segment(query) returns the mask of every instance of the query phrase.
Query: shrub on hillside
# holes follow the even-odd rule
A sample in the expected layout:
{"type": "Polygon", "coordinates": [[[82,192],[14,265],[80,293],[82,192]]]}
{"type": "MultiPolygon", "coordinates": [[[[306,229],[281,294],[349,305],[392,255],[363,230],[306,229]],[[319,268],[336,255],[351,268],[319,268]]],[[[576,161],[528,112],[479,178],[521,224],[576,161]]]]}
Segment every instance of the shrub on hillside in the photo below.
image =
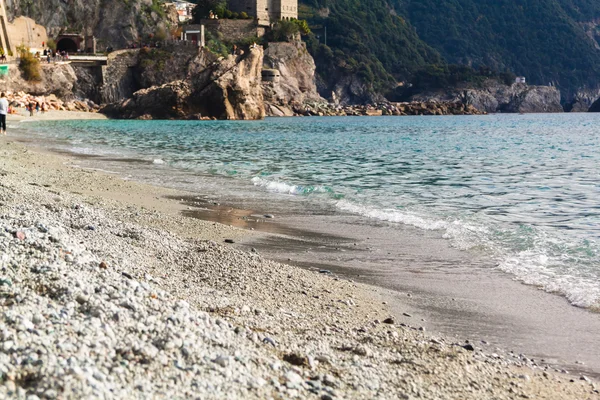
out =
{"type": "Polygon", "coordinates": [[[271,40],[275,42],[292,41],[298,34],[305,35],[311,33],[307,22],[303,20],[279,20],[273,27],[271,34],[271,40]]]}
{"type": "Polygon", "coordinates": [[[28,48],[23,47],[18,49],[20,57],[19,68],[23,74],[23,78],[28,81],[41,81],[41,70],[40,61],[32,54],[28,48]]]}

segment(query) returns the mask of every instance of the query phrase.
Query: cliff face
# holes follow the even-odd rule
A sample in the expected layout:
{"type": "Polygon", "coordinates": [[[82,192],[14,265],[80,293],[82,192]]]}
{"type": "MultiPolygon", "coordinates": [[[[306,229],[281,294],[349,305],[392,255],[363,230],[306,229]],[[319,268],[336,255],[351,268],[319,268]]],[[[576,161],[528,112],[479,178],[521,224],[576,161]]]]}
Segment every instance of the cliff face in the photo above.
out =
{"type": "Polygon", "coordinates": [[[130,99],[107,106],[103,111],[114,118],[169,119],[192,119],[205,118],[253,120],[265,118],[265,112],[261,83],[261,74],[264,52],[260,46],[241,56],[232,56],[215,60],[211,54],[206,51],[201,52],[190,64],[190,68],[186,77],[164,84],[140,90],[134,93],[130,99]]]}
{"type": "Polygon", "coordinates": [[[571,112],[587,112],[595,101],[600,98],[600,89],[582,89],[576,92],[571,101],[565,105],[565,110],[571,112]]]}
{"type": "Polygon", "coordinates": [[[53,94],[62,99],[66,100],[70,100],[74,97],[73,93],[77,80],[77,76],[73,68],[69,65],[63,65],[51,66],[42,64],[41,69],[41,81],[37,82],[30,82],[23,79],[21,72],[17,67],[11,68],[9,76],[0,78],[0,85],[3,90],[16,92],[21,91],[28,93],[35,96],[45,96],[53,94]]]}
{"type": "Polygon", "coordinates": [[[176,23],[176,16],[158,6],[151,0],[57,0],[6,0],[7,10],[10,19],[23,15],[33,18],[36,22],[46,27],[50,37],[56,36],[62,32],[74,32],[82,34],[93,34],[99,39],[98,45],[100,49],[113,46],[117,48],[127,46],[130,42],[148,40],[150,34],[154,34],[160,29],[166,29],[168,23],[176,23]]]}
{"type": "Polygon", "coordinates": [[[505,85],[494,82],[489,82],[484,88],[457,90],[451,90],[447,92],[437,93],[424,93],[413,96],[412,101],[461,102],[464,104],[471,105],[483,112],[494,113],[502,112],[507,113],[543,113],[564,112],[560,102],[560,91],[554,87],[542,86],[530,86],[522,84],[514,84],[510,86],[505,85]]]}
{"type": "Polygon", "coordinates": [[[589,112],[600,112],[600,98],[594,102],[589,109],[589,112]]]}
{"type": "Polygon", "coordinates": [[[316,68],[314,60],[308,52],[304,43],[299,41],[290,43],[286,42],[276,43],[270,43],[265,51],[263,66],[268,69],[277,70],[281,76],[276,81],[263,81],[262,87],[268,115],[278,116],[293,115],[292,108],[297,107],[308,101],[324,102],[317,92],[315,73],[316,68]]]}

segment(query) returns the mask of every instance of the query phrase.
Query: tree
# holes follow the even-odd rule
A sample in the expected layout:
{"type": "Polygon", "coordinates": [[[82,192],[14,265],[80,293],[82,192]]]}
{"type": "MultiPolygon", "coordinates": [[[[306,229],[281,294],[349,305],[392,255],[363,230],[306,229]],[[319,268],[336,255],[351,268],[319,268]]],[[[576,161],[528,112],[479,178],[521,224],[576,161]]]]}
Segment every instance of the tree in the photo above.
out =
{"type": "Polygon", "coordinates": [[[55,51],[56,51],[57,45],[55,41],[56,40],[51,39],[47,39],[49,40],[46,42],[47,47],[52,50],[55,51]]]}
{"type": "Polygon", "coordinates": [[[194,22],[199,23],[201,19],[205,19],[208,18],[211,11],[217,15],[221,18],[224,14],[227,9],[227,0],[198,0],[197,5],[193,11],[193,18],[194,22]]]}

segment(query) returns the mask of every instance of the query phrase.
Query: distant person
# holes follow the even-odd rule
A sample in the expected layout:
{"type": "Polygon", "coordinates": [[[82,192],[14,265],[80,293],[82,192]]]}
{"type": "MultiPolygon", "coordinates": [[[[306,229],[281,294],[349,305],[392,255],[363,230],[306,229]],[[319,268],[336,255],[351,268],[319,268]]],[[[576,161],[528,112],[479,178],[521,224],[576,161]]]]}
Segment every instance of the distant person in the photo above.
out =
{"type": "Polygon", "coordinates": [[[36,109],[36,113],[39,113],[40,111],[40,103],[38,102],[36,102],[35,109],[36,109]]]}
{"type": "Polygon", "coordinates": [[[6,135],[7,133],[6,121],[7,115],[9,111],[9,104],[7,98],[6,100],[6,95],[3,91],[0,96],[0,134],[6,135]]]}
{"type": "Polygon", "coordinates": [[[30,117],[33,117],[34,115],[35,104],[32,101],[31,103],[30,101],[29,106],[30,117]]]}

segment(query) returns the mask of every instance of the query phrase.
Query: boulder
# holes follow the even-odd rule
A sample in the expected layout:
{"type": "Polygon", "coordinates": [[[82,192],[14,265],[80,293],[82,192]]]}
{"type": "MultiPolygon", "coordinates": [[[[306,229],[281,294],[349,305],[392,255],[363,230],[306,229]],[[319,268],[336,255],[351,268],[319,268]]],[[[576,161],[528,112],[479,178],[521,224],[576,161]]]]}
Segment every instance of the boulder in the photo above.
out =
{"type": "Polygon", "coordinates": [[[263,69],[263,79],[262,84],[265,103],[272,106],[266,106],[267,115],[278,116],[288,116],[293,104],[301,104],[307,102],[326,102],[320,96],[317,91],[315,74],[316,68],[314,60],[308,52],[304,43],[300,41],[286,42],[270,43],[264,54],[263,69]]]}
{"type": "Polygon", "coordinates": [[[188,78],[134,92],[133,97],[122,102],[108,105],[101,111],[114,118],[133,118],[174,119],[203,119],[207,118],[252,120],[265,118],[265,112],[261,84],[261,73],[263,58],[263,49],[259,46],[241,55],[218,59],[206,66],[201,63],[197,65],[197,69],[192,68],[188,78]]]}

